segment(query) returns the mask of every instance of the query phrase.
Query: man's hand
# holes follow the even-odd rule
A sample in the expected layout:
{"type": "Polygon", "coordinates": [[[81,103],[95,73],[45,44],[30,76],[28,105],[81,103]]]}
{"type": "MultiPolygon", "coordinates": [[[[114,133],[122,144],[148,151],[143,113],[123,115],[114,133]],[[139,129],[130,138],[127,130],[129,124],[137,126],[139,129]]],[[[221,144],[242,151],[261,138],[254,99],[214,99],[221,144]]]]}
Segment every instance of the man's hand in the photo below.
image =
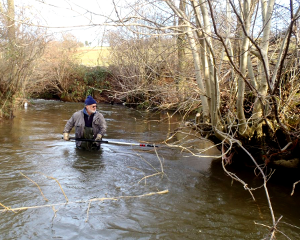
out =
{"type": "Polygon", "coordinates": [[[101,134],[97,134],[97,137],[96,135],[95,141],[101,141],[102,139],[102,135],[101,134]]]}
{"type": "Polygon", "coordinates": [[[69,135],[69,133],[63,133],[63,138],[65,141],[69,141],[70,140],[69,135]]]}

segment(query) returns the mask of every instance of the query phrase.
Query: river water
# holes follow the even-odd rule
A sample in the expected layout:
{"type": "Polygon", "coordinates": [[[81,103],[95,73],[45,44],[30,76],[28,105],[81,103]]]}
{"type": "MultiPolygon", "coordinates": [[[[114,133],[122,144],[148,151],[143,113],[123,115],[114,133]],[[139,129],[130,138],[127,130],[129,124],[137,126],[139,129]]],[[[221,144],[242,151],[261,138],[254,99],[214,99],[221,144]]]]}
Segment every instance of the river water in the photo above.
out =
{"type": "MultiPolygon", "coordinates": [[[[75,149],[75,143],[61,140],[63,128],[72,113],[84,107],[81,103],[65,103],[57,101],[35,100],[25,109],[18,111],[13,121],[0,123],[1,133],[0,144],[1,148],[0,161],[0,204],[10,208],[23,210],[7,211],[0,205],[0,239],[134,239],[261,239],[268,234],[268,228],[258,224],[271,225],[272,220],[263,189],[254,191],[255,203],[240,183],[234,182],[224,174],[220,161],[207,157],[199,157],[175,148],[167,147],[161,144],[156,152],[151,148],[135,147],[103,143],[99,152],[89,152],[75,149]]],[[[135,142],[143,141],[159,144],[178,126],[179,117],[173,116],[169,121],[165,113],[155,114],[141,112],[121,106],[100,104],[99,109],[107,119],[108,129],[105,140],[112,141],[135,142]]],[[[300,187],[296,188],[295,196],[290,196],[292,185],[269,182],[269,189],[276,218],[283,217],[277,228],[291,239],[300,239],[300,216],[299,211],[300,187]]],[[[252,172],[240,171],[236,173],[243,176],[250,186],[259,186],[262,180],[253,177],[252,172]]],[[[208,155],[218,154],[217,150],[213,149],[203,154],[208,155]]],[[[277,239],[288,239],[284,235],[277,233],[277,239]]],[[[204,141],[203,148],[211,145],[204,141]]]]}

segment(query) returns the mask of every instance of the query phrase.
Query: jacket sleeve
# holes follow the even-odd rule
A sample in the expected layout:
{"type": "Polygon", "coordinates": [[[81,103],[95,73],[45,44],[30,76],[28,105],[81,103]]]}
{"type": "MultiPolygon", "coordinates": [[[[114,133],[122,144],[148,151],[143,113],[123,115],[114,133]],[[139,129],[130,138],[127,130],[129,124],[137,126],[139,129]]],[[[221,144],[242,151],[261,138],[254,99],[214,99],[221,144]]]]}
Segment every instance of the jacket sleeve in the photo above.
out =
{"type": "Polygon", "coordinates": [[[70,133],[70,131],[71,131],[75,124],[75,119],[74,115],[76,114],[73,114],[72,116],[67,122],[64,129],[63,133],[70,133]]]}
{"type": "Polygon", "coordinates": [[[95,134],[99,134],[104,135],[106,133],[107,125],[105,120],[102,114],[100,113],[99,112],[99,116],[96,123],[98,126],[99,131],[95,134]]]}

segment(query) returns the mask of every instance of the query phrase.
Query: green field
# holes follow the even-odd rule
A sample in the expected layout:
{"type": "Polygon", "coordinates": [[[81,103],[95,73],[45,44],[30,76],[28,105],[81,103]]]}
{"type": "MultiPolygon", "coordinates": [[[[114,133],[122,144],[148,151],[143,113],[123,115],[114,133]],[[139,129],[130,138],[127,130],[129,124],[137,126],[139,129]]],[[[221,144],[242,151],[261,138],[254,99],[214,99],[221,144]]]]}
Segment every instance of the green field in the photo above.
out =
{"type": "Polygon", "coordinates": [[[109,59],[109,55],[110,47],[81,47],[83,48],[78,48],[77,51],[76,55],[79,59],[81,64],[87,66],[108,66],[109,59]]]}

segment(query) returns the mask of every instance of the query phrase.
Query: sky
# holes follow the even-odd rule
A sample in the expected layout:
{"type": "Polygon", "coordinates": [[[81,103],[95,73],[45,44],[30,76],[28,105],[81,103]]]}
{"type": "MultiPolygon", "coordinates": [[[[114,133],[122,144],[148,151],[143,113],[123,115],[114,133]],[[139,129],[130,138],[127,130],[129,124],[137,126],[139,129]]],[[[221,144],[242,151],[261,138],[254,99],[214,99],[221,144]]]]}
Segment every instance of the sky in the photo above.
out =
{"type": "MultiPolygon", "coordinates": [[[[112,0],[38,0],[15,0],[15,10],[17,11],[18,8],[25,7],[26,11],[30,13],[29,17],[34,19],[35,23],[47,27],[48,32],[55,33],[58,37],[60,32],[67,32],[73,34],[81,43],[90,42],[92,46],[98,45],[106,45],[103,41],[103,33],[108,30],[109,27],[103,26],[107,18],[103,16],[112,16],[114,12],[112,0]],[[97,26],[90,26],[95,25],[97,26]]],[[[120,0],[115,1],[118,3],[120,0]]]]}
{"type": "MultiPolygon", "coordinates": [[[[33,19],[38,24],[47,27],[48,32],[55,33],[57,37],[61,35],[56,33],[66,32],[70,33],[76,37],[78,41],[84,43],[86,42],[91,43],[91,46],[96,46],[107,45],[103,37],[106,32],[112,28],[106,24],[109,16],[116,19],[113,0],[15,0],[16,11],[24,6],[29,18],[33,19]]],[[[135,0],[114,0],[119,11],[124,15],[127,11],[131,11],[130,8],[120,8],[121,5],[129,5],[135,0]]],[[[277,4],[288,3],[289,0],[276,0],[277,4]]],[[[141,6],[143,6],[145,2],[152,2],[150,1],[140,1],[141,6]]],[[[7,0],[1,0],[4,6],[7,0]]]]}

